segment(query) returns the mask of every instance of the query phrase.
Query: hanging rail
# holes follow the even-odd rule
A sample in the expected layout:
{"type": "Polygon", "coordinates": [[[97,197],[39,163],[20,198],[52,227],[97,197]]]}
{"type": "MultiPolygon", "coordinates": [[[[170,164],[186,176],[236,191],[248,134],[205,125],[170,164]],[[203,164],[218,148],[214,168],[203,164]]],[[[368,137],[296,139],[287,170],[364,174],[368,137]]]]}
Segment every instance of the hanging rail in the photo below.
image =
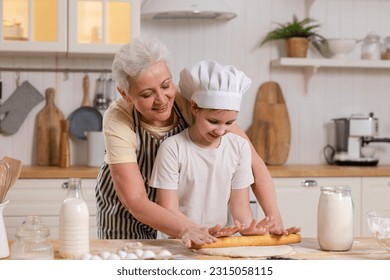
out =
{"type": "Polygon", "coordinates": [[[111,73],[111,69],[91,69],[85,68],[81,69],[71,68],[38,68],[18,67],[0,67],[0,72],[54,72],[75,73],[111,73]]]}

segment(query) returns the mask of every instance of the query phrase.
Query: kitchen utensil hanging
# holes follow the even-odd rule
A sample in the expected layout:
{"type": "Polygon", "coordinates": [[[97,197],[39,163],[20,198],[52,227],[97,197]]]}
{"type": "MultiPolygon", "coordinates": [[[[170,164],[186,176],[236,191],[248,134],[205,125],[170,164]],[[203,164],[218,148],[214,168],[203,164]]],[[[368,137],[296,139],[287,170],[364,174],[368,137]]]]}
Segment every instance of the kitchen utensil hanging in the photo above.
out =
{"type": "Polygon", "coordinates": [[[103,110],[107,109],[108,105],[108,101],[106,97],[106,80],[105,75],[103,72],[98,79],[96,81],[96,85],[94,102],[94,107],[99,110],[103,110]]]}
{"type": "Polygon", "coordinates": [[[31,110],[37,105],[44,100],[44,98],[37,89],[33,86],[27,81],[24,81],[0,107],[0,120],[1,118],[0,129],[1,133],[11,135],[17,132],[31,110]]]}
{"type": "Polygon", "coordinates": [[[69,131],[70,135],[79,139],[83,140],[87,140],[85,133],[88,131],[102,131],[102,114],[97,109],[93,107],[88,105],[89,95],[89,77],[85,74],[83,81],[83,92],[84,96],[82,106],[71,113],[68,118],[69,122],[69,131]]]}

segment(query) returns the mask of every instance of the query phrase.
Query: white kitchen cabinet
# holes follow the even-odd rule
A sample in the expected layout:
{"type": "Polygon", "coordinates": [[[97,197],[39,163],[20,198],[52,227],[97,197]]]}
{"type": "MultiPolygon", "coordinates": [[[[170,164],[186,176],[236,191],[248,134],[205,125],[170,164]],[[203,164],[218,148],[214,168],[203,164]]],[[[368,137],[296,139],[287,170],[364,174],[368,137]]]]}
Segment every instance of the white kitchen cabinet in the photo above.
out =
{"type": "Polygon", "coordinates": [[[69,53],[76,54],[82,53],[87,54],[93,53],[106,54],[113,54],[117,52],[122,45],[128,43],[130,39],[139,36],[140,30],[140,0],[68,0],[69,6],[69,14],[68,49],[69,53]]]}
{"type": "Polygon", "coordinates": [[[362,214],[361,218],[362,230],[362,236],[372,236],[368,228],[367,220],[366,216],[367,212],[375,210],[390,210],[390,177],[362,177],[362,214]]]}
{"type": "Polygon", "coordinates": [[[0,19],[2,23],[0,30],[0,48],[1,52],[44,52],[65,53],[67,49],[67,2],[62,0],[0,0],[0,19]]]}
{"type": "Polygon", "coordinates": [[[140,29],[140,0],[21,0],[0,0],[0,18],[3,23],[0,29],[0,49],[2,54],[23,52],[25,54],[31,53],[58,54],[104,54],[113,55],[119,50],[120,46],[130,41],[130,39],[139,35],[140,29]]]}
{"type": "MultiPolygon", "coordinates": [[[[62,184],[68,179],[19,179],[7,195],[8,203],[4,210],[4,220],[7,232],[8,240],[15,239],[15,234],[17,227],[19,227],[25,219],[26,216],[33,215],[41,216],[44,224],[50,228],[50,234],[49,239],[58,239],[59,216],[61,204],[67,193],[67,189],[63,189],[62,184]]],[[[90,217],[90,239],[97,239],[96,218],[96,210],[94,189],[96,184],[96,179],[81,179],[83,196],[87,203],[90,217]]]]}
{"type": "MultiPolygon", "coordinates": [[[[317,237],[317,211],[320,192],[320,187],[327,185],[346,185],[350,186],[354,203],[354,224],[355,236],[360,236],[361,232],[361,209],[360,205],[361,197],[361,188],[360,184],[361,180],[359,177],[347,177],[333,178],[318,177],[314,178],[275,178],[273,179],[276,191],[278,204],[283,220],[285,228],[293,226],[301,227],[301,233],[303,237],[317,237]]],[[[259,207],[257,217],[261,219],[264,215],[259,207]]]]}

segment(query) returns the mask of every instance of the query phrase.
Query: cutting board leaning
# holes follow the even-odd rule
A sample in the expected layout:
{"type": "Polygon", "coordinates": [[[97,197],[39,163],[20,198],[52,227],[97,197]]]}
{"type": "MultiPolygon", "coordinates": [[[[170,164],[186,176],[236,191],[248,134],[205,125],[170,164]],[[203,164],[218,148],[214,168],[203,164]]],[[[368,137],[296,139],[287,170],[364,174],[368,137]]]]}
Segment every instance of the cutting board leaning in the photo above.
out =
{"type": "Polygon", "coordinates": [[[290,123],[288,112],[284,97],[281,89],[278,83],[270,81],[262,84],[259,88],[257,94],[252,124],[247,133],[254,147],[266,164],[273,165],[282,165],[287,161],[290,145],[291,132],[290,123]]]}
{"type": "Polygon", "coordinates": [[[61,129],[60,126],[60,121],[64,119],[64,115],[56,105],[54,101],[55,97],[55,92],[54,88],[48,88],[45,93],[46,99],[46,106],[38,113],[36,118],[37,132],[37,164],[43,166],[54,165],[58,165],[59,161],[59,150],[61,129]]]}

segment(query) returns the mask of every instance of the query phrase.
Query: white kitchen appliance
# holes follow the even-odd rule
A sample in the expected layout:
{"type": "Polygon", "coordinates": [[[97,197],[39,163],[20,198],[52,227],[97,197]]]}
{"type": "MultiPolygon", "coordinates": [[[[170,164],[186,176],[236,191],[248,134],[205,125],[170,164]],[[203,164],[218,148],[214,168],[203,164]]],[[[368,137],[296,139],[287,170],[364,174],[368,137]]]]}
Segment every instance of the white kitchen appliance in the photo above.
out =
{"type": "Polygon", "coordinates": [[[328,144],[324,149],[324,154],[327,161],[332,164],[342,165],[365,166],[374,166],[378,164],[379,160],[376,156],[376,151],[374,147],[367,145],[372,142],[390,142],[390,138],[375,138],[378,134],[378,119],[374,117],[374,113],[369,113],[369,116],[359,115],[353,115],[349,118],[344,118],[334,119],[336,132],[336,149],[328,144]],[[329,150],[331,151],[329,155],[329,150]]]}

